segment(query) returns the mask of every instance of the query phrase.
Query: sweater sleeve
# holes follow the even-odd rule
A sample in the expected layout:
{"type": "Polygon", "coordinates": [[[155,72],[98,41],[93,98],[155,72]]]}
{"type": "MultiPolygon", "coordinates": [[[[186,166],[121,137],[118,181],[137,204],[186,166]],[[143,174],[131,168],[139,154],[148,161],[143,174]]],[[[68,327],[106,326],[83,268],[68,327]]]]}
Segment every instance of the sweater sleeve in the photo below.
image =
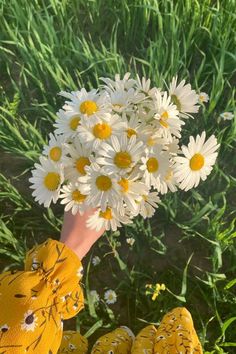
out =
{"type": "Polygon", "coordinates": [[[80,261],[74,252],[64,244],[50,238],[40,245],[36,246],[27,253],[25,261],[25,271],[13,271],[4,273],[0,275],[0,350],[7,354],[32,353],[56,354],[60,346],[63,328],[63,320],[75,316],[84,306],[84,299],[82,290],[80,285],[83,269],[80,261]]]}

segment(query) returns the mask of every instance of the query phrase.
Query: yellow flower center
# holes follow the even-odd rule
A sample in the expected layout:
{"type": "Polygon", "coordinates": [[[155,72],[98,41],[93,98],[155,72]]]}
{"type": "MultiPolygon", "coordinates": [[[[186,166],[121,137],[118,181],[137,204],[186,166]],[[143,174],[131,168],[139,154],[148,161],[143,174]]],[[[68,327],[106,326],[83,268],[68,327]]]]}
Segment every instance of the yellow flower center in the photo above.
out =
{"type": "Polygon", "coordinates": [[[169,112],[165,111],[161,114],[161,118],[164,119],[168,119],[169,117],[168,113],[169,112]]]}
{"type": "Polygon", "coordinates": [[[84,175],[86,174],[85,167],[85,166],[89,166],[91,163],[88,157],[81,157],[76,160],[75,166],[77,170],[80,174],[84,175]]]}
{"type": "Polygon", "coordinates": [[[168,128],[169,126],[169,125],[165,120],[161,119],[160,118],[160,123],[163,127],[168,128]]]}
{"type": "Polygon", "coordinates": [[[191,169],[194,171],[200,170],[203,167],[204,163],[204,156],[198,153],[196,153],[190,160],[189,164],[191,169]]]}
{"type": "Polygon", "coordinates": [[[166,175],[165,178],[166,181],[171,180],[173,176],[173,171],[171,170],[169,170],[166,175]]]}
{"type": "Polygon", "coordinates": [[[124,178],[121,178],[119,182],[118,183],[121,187],[122,188],[122,192],[124,192],[124,193],[128,191],[129,189],[129,180],[124,178]]]}
{"type": "Polygon", "coordinates": [[[169,123],[168,125],[167,120],[169,117],[168,113],[169,112],[165,111],[161,114],[160,124],[166,128],[170,127],[169,126],[169,123]]]}
{"type": "Polygon", "coordinates": [[[95,125],[93,129],[93,135],[97,138],[102,139],[100,140],[106,139],[110,137],[112,132],[111,126],[106,123],[99,123],[95,125]]]}
{"type": "Polygon", "coordinates": [[[112,218],[112,210],[109,208],[107,208],[105,212],[100,211],[99,214],[100,217],[105,219],[107,220],[111,220],[112,218]]]}
{"type": "Polygon", "coordinates": [[[128,128],[127,131],[127,137],[129,138],[133,135],[137,135],[137,133],[134,129],[130,128],[128,128]]]}
{"type": "Polygon", "coordinates": [[[75,189],[72,193],[72,199],[78,203],[81,203],[85,201],[83,200],[85,200],[87,196],[82,194],[81,193],[78,189],[76,191],[75,189]]]}
{"type": "Polygon", "coordinates": [[[98,176],[96,180],[96,184],[98,189],[102,191],[106,191],[108,190],[112,187],[112,183],[111,179],[107,176],[101,175],[102,176],[98,176]]]}
{"type": "Polygon", "coordinates": [[[156,142],[154,138],[150,137],[149,137],[147,141],[147,145],[150,146],[154,146],[156,142]]]}
{"type": "Polygon", "coordinates": [[[92,115],[96,112],[98,111],[98,107],[95,101],[87,100],[83,102],[82,102],[80,106],[80,112],[83,114],[87,114],[88,116],[92,115]]]}
{"type": "Polygon", "coordinates": [[[71,130],[75,131],[80,123],[80,118],[78,116],[74,116],[76,117],[73,117],[70,121],[69,125],[71,129],[71,130]]]}
{"type": "Polygon", "coordinates": [[[204,100],[204,96],[203,95],[199,95],[199,99],[202,103],[204,100]]]}
{"type": "Polygon", "coordinates": [[[60,160],[62,153],[62,151],[60,147],[54,147],[50,149],[49,155],[50,159],[56,162],[60,160]]]}
{"type": "Polygon", "coordinates": [[[118,103],[114,104],[113,103],[113,108],[116,109],[120,109],[123,105],[118,103]]]}
{"type": "Polygon", "coordinates": [[[60,175],[58,173],[54,172],[49,172],[44,178],[44,184],[45,186],[48,190],[53,191],[57,190],[60,184],[60,175]]]}
{"type": "Polygon", "coordinates": [[[122,169],[125,169],[131,166],[132,160],[131,156],[128,152],[124,151],[116,153],[116,154],[114,158],[114,162],[116,166],[122,169]]]}
{"type": "Polygon", "coordinates": [[[151,173],[153,173],[157,171],[159,167],[159,164],[157,159],[153,157],[152,157],[148,159],[146,163],[148,172],[151,173]]]}
{"type": "Polygon", "coordinates": [[[171,99],[172,101],[176,106],[179,111],[181,111],[181,103],[177,96],[175,95],[171,95],[171,99]]]}

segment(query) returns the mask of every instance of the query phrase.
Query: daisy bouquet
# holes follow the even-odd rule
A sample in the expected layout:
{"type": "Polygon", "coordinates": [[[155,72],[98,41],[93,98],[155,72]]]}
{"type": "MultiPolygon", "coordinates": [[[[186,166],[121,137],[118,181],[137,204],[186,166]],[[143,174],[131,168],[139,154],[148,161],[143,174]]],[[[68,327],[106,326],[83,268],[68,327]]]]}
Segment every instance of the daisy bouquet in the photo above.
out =
{"type": "Polygon", "coordinates": [[[144,218],[152,216],[160,201],[160,196],[169,192],[175,192],[179,188],[186,191],[196,186],[209,175],[216,160],[218,145],[214,134],[207,139],[205,131],[195,138],[191,136],[187,146],[180,146],[182,130],[186,119],[193,118],[192,114],[197,113],[203,100],[184,80],[178,84],[175,76],[166,91],[156,87],[151,87],[150,79],[131,79],[129,72],[122,78],[117,74],[114,80],[107,78],[101,78],[102,83],[98,88],[88,91],[84,88],[77,91],[59,93],[66,99],[64,106],[59,110],[54,126],[54,133],[50,133],[48,145],[44,149],[30,179],[33,195],[37,201],[47,207],[59,200],[65,207],[65,211],[71,210],[73,214],[82,213],[89,208],[96,208],[95,213],[88,219],[87,226],[97,230],[102,228],[115,230],[123,224],[131,223],[134,217],[140,214],[144,218]]]}

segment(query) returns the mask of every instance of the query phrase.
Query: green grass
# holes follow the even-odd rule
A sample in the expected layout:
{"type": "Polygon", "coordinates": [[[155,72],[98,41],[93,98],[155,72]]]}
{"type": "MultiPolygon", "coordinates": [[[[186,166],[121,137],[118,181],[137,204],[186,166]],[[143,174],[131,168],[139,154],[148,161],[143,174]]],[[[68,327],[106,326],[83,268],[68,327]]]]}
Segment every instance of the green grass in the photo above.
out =
{"type": "Polygon", "coordinates": [[[196,118],[185,126],[186,136],[205,130],[208,135],[214,133],[221,144],[217,165],[210,177],[195,190],[166,196],[151,222],[137,219],[132,226],[123,228],[120,235],[115,233],[104,236],[88,255],[84,279],[87,307],[77,318],[77,327],[93,341],[101,334],[121,324],[127,324],[136,333],[147,323],[158,323],[165,312],[178,305],[185,305],[192,312],[196,328],[206,353],[235,353],[236,279],[235,219],[236,161],[235,157],[236,121],[219,122],[218,117],[222,111],[235,111],[235,39],[236,21],[234,11],[236,4],[235,0],[121,0],[73,1],[59,0],[1,0],[0,5],[0,69],[1,74],[0,103],[0,266],[1,270],[22,266],[26,249],[52,235],[59,237],[63,209],[59,205],[47,210],[37,205],[32,199],[28,181],[30,170],[37,159],[55,120],[55,114],[64,101],[57,95],[60,90],[72,90],[83,86],[91,88],[97,85],[100,76],[112,76],[119,71],[122,75],[127,71],[150,77],[155,85],[163,85],[163,80],[168,82],[176,72],[180,78],[187,78],[197,90],[203,90],[209,94],[210,101],[196,118]],[[109,307],[102,301],[95,306],[88,295],[89,290],[96,289],[102,297],[107,288],[115,289],[118,295],[117,303],[109,307]],[[168,291],[162,292],[154,303],[145,293],[145,283],[166,283],[168,291]],[[91,263],[91,257],[96,254],[102,258],[101,264],[95,268],[91,263]],[[134,236],[136,243],[130,248],[124,238],[134,236]]]}

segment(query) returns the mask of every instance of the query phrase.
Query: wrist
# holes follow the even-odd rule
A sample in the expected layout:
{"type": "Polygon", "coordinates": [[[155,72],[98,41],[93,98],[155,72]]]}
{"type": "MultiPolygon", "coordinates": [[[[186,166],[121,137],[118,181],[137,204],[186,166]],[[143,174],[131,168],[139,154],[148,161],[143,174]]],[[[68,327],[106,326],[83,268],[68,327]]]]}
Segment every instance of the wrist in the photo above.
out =
{"type": "Polygon", "coordinates": [[[66,244],[81,260],[87,253],[98,238],[102,235],[105,230],[103,229],[97,232],[97,231],[89,229],[86,224],[88,217],[93,214],[95,209],[86,211],[83,215],[78,214],[74,215],[70,212],[65,212],[63,224],[61,234],[60,241],[66,244]]]}
{"type": "Polygon", "coordinates": [[[68,235],[68,237],[63,239],[62,237],[60,240],[60,242],[62,242],[68,247],[78,256],[81,261],[87,253],[88,253],[94,242],[93,240],[86,239],[82,238],[82,240],[77,233],[75,237],[71,235],[68,235]]]}
{"type": "MultiPolygon", "coordinates": [[[[76,244],[70,242],[70,240],[67,240],[63,243],[74,252],[80,260],[82,260],[89,250],[88,246],[85,244],[81,243],[76,245],[76,244]]],[[[62,242],[64,241],[59,240],[62,242]]]]}

